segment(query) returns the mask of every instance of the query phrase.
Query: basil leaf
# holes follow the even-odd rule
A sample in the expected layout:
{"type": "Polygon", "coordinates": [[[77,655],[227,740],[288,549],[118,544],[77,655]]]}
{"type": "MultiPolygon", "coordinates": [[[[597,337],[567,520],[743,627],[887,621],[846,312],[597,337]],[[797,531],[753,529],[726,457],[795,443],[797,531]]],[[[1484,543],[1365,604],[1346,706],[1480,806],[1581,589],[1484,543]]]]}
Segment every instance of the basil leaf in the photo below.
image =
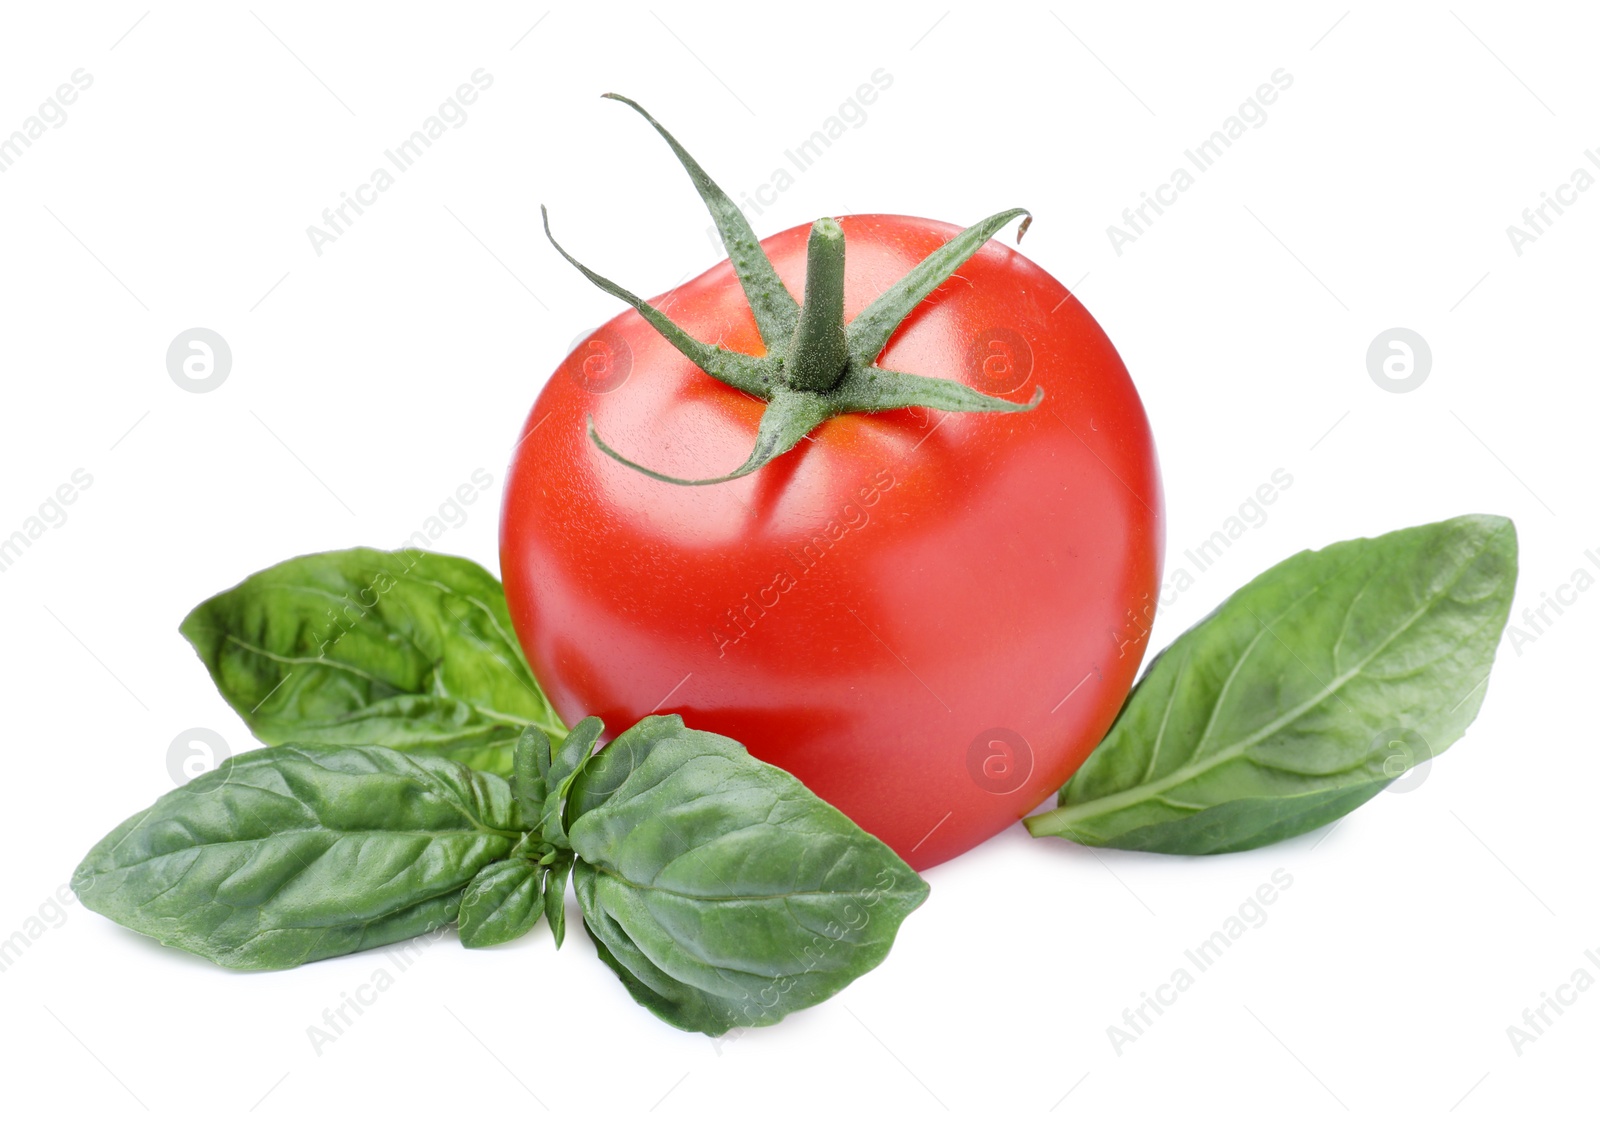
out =
{"type": "Polygon", "coordinates": [[[585,865],[577,865],[574,884],[586,930],[602,962],[611,969],[636,1002],[676,1028],[718,1036],[749,1021],[739,1019],[739,1005],[664,972],[634,941],[630,935],[596,900],[597,875],[585,865]]]}
{"type": "Polygon", "coordinates": [[[506,780],[449,761],[360,746],[279,746],[243,753],[157,800],[149,809],[129,819],[93,847],[73,876],[73,889],[87,907],[141,933],[233,968],[280,969],[411,937],[455,921],[463,890],[481,868],[507,856],[522,836],[523,824],[506,780]]]}
{"type": "Polygon", "coordinates": [[[1030,833],[1061,836],[1089,845],[1188,854],[1231,852],[1269,844],[1331,822],[1377,794],[1408,767],[1448,748],[1475,718],[1510,607],[1518,568],[1515,526],[1504,517],[1471,515],[1297,554],[1255,578],[1162,653],[1133,690],[1107,736],[1060,792],[1057,809],[1026,819],[1030,833]]]}
{"type": "Polygon", "coordinates": [[[576,725],[553,756],[547,778],[547,792],[538,827],[544,837],[557,846],[568,846],[563,808],[573,781],[590,759],[594,745],[603,729],[603,723],[597,718],[590,715],[576,725]]]}
{"type": "Polygon", "coordinates": [[[652,716],[616,738],[576,777],[569,801],[568,835],[578,858],[573,875],[579,905],[602,958],[640,1003],[674,1026],[716,1035],[738,1026],[765,1025],[825,999],[883,960],[903,919],[926,898],[928,886],[891,851],[784,771],[757,761],[732,739],[686,729],[678,716],[652,716]],[[589,784],[610,792],[598,797],[589,784]]]}
{"type": "Polygon", "coordinates": [[[514,793],[525,818],[533,823],[542,815],[547,792],[547,776],[550,764],[551,748],[549,739],[544,732],[535,726],[529,725],[521,733],[514,748],[511,780],[514,793]]]}
{"type": "Polygon", "coordinates": [[[603,750],[591,756],[568,789],[564,817],[569,823],[604,804],[635,770],[642,766],[649,754],[662,738],[655,733],[658,728],[675,729],[682,725],[681,718],[675,716],[653,717],[645,718],[631,729],[611,741],[603,750]],[[665,726],[661,722],[677,722],[665,726]]]}
{"type": "Polygon", "coordinates": [[[523,725],[533,724],[556,737],[566,732],[525,663],[510,622],[500,582],[470,560],[410,549],[392,552],[354,549],[298,557],[260,572],[196,607],[181,625],[224,697],[265,742],[377,743],[408,752],[446,756],[475,767],[509,774],[513,749],[523,725]]]}
{"type": "Polygon", "coordinates": [[[544,888],[544,910],[546,919],[558,950],[563,943],[566,929],[564,904],[567,884],[573,866],[574,856],[570,851],[557,852],[548,870],[544,888]]]}
{"type": "Polygon", "coordinates": [[[546,870],[536,862],[520,857],[494,863],[480,871],[467,887],[461,900],[458,922],[460,942],[468,948],[488,947],[517,938],[531,930],[543,911],[543,891],[541,886],[546,870]]]}
{"type": "Polygon", "coordinates": [[[547,781],[550,794],[565,797],[575,775],[590,757],[604,726],[599,718],[590,716],[579,722],[566,737],[560,747],[553,754],[547,781]]]}

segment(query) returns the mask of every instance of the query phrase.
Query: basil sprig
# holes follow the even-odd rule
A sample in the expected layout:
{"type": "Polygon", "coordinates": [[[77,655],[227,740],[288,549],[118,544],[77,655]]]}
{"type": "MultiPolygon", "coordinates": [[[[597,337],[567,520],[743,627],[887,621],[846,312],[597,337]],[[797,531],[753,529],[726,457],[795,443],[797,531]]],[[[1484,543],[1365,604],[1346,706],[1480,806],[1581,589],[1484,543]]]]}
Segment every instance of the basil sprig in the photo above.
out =
{"type": "Polygon", "coordinates": [[[198,605],[180,625],[224,697],[257,736],[267,743],[377,744],[411,753],[443,756],[502,775],[510,773],[513,748],[523,727],[531,724],[559,738],[566,730],[529,670],[513,631],[501,583],[480,566],[465,559],[408,548],[392,552],[357,548],[302,556],[272,566],[198,605]]]}
{"type": "Polygon", "coordinates": [[[1184,854],[1222,853],[1264,845],[1323,826],[1369,800],[1412,765],[1443,751],[1461,736],[1478,712],[1513,595],[1517,569],[1517,534],[1508,518],[1471,515],[1297,554],[1259,575],[1159,655],[1129,697],[1110,732],[1059,794],[1058,808],[1025,820],[1032,834],[1061,836],[1088,845],[1184,854]]]}
{"type": "Polygon", "coordinates": [[[883,960],[903,919],[925,899],[928,886],[892,852],[783,771],[754,759],[734,740],[686,728],[676,717],[649,717],[594,754],[601,723],[590,717],[555,747],[535,728],[518,741],[518,771],[511,781],[443,759],[366,746],[277,746],[244,753],[156,801],[94,845],[73,877],[73,887],[86,906],[124,925],[228,967],[278,969],[404,939],[456,921],[465,946],[486,946],[517,938],[546,915],[560,943],[568,875],[598,951],[639,1002],[675,1026],[716,1035],[735,1027],[768,1024],[828,997],[883,960]]]}

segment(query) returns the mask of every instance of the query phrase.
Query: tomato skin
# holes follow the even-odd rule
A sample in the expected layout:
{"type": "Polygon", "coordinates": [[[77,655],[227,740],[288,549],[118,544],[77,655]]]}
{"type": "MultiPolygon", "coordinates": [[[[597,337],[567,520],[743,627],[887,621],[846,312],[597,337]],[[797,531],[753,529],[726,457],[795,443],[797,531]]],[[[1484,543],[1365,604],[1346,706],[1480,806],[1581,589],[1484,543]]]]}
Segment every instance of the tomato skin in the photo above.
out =
{"type": "MultiPolygon", "coordinates": [[[[902,323],[878,361],[891,370],[950,378],[1023,402],[1041,384],[1045,400],[1027,414],[953,414],[917,409],[833,418],[772,464],[733,482],[694,488],[656,481],[606,457],[586,437],[586,416],[622,455],[668,474],[694,479],[730,471],[748,455],[763,405],[696,369],[630,309],[603,326],[562,363],[536,400],[512,458],[502,510],[501,564],[511,616],[536,676],[568,723],[594,713],[613,736],[651,712],[679,712],[689,726],[726,734],[791,773],[921,870],[958,855],[1036,808],[1079,767],[1114,719],[1141,662],[1160,580],[1164,530],[1158,466],[1146,415],[1118,354],[1094,320],[1054,277],[992,240],[902,323]]],[[[897,216],[845,216],[847,320],[959,230],[945,223],[897,216]]],[[[695,337],[757,355],[765,352],[733,270],[726,261],[653,303],[695,337]]],[[[762,242],[791,293],[803,291],[807,227],[792,228],[762,242]]]]}

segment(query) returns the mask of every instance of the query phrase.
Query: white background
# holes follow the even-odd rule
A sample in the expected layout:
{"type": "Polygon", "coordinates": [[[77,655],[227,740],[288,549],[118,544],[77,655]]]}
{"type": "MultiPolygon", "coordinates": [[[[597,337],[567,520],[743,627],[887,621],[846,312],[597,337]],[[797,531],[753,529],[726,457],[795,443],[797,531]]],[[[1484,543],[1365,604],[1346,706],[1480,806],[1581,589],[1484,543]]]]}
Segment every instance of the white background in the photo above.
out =
{"type": "Polygon", "coordinates": [[[1114,1115],[1503,1117],[1591,1100],[1600,992],[1588,991],[1519,1057],[1505,1031],[1600,948],[1593,862],[1595,639],[1600,593],[1585,593],[1531,643],[1506,642],[1479,721],[1413,790],[1384,794],[1332,830],[1247,854],[1193,860],[1078,849],[1013,830],[940,869],[886,964],[825,1005],[719,1044],[669,1029],[632,1004],[577,930],[558,955],[543,930],[494,952],[435,942],[320,1056],[306,1030],[389,960],[377,951],[275,975],[233,975],[49,900],[98,836],[169,788],[169,745],[186,728],[215,729],[235,752],[253,745],[175,629],[188,607],[253,570],[300,552],[403,540],[479,467],[496,483],[438,546],[496,565],[496,505],[509,446],[540,385],[576,336],[616,311],[555,256],[537,227],[543,200],[576,254],[647,294],[715,261],[700,204],[662,143],[630,112],[595,95],[616,88],[652,108],[734,195],[755,189],[879,67],[894,84],[754,225],[763,236],[824,214],[889,210],[965,223],[1012,204],[1035,211],[1025,251],[1078,292],[1121,350],[1149,409],[1166,475],[1169,573],[1279,467],[1295,481],[1256,526],[1158,618],[1159,647],[1257,571],[1300,548],[1480,509],[1514,516],[1524,551],[1515,620],[1583,568],[1600,574],[1593,496],[1597,189],[1516,255],[1505,231],[1600,146],[1591,18],[1574,7],[1261,5],[1247,7],[752,5],[474,5],[470,12],[260,4],[9,6],[0,21],[0,134],[16,128],[80,66],[94,83],[0,178],[3,307],[0,537],[16,529],[80,467],[94,482],[0,579],[7,730],[0,940],[44,913],[43,932],[0,973],[4,1113],[200,1116],[603,1116],[1114,1115]],[[495,78],[468,115],[320,257],[304,232],[480,66],[495,78]],[[1177,204],[1118,256],[1105,233],[1279,67],[1294,84],[1177,204]],[[1278,868],[1294,882],[1251,930],[1119,1056],[1106,1033],[1278,868]],[[171,339],[196,325],[222,333],[235,361],[220,389],[186,393],[164,366],[171,339]],[[1368,377],[1367,345],[1395,325],[1421,332],[1434,353],[1427,383],[1396,395],[1368,377]]]}

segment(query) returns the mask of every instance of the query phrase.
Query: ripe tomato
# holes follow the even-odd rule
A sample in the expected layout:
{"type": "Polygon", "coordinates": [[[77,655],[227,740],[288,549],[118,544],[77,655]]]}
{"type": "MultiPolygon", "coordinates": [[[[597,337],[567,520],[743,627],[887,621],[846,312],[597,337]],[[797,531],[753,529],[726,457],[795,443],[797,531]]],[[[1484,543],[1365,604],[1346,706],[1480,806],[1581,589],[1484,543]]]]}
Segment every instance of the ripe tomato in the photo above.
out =
{"type": "MultiPolygon", "coordinates": [[[[512,459],[502,512],[501,563],[512,618],[536,676],[568,723],[593,713],[615,734],[651,712],[678,712],[689,725],[735,737],[760,758],[787,769],[920,870],[957,855],[1032,811],[1073,773],[1111,724],[1141,664],[1163,560],[1162,494],[1151,434],[1139,398],[1115,349],[1088,312],[1058,281],[1020,254],[991,240],[901,323],[881,356],[885,368],[952,379],[1020,403],[1043,386],[1041,406],[1023,414],[948,413],[918,408],[834,417],[760,471],[716,486],[682,487],[647,477],[602,453],[587,437],[586,417],[618,452],[677,477],[704,478],[739,466],[753,444],[763,403],[706,376],[630,309],[595,331],[562,363],[533,406],[512,459]]],[[[945,223],[886,214],[839,218],[846,246],[845,312],[851,318],[959,230],[945,223]]],[[[696,338],[760,356],[763,342],[732,267],[726,261],[653,303],[696,338]]],[[[795,227],[761,242],[791,293],[805,288],[807,227],[795,227]]]]}

